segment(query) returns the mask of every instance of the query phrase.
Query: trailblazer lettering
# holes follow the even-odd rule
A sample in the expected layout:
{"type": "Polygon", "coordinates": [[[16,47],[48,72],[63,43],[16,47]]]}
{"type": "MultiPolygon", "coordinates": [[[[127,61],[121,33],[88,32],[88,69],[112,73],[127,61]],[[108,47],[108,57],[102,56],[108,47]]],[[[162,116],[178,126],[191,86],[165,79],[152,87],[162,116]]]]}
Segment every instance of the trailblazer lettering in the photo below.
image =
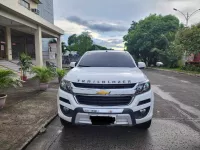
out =
{"type": "Polygon", "coordinates": [[[120,80],[114,81],[111,80],[111,81],[106,80],[108,81],[102,80],[103,81],[97,80],[84,80],[78,79],[77,82],[80,83],[86,83],[101,84],[131,84],[132,83],[131,80],[126,80],[118,81],[120,80]]]}

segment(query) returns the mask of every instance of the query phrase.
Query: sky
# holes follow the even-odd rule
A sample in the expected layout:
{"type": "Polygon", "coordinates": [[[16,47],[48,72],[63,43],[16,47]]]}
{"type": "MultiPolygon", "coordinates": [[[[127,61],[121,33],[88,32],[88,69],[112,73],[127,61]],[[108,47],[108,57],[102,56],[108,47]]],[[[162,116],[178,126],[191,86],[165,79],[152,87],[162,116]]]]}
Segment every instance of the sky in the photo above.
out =
{"type": "MultiPolygon", "coordinates": [[[[85,31],[87,31],[92,35],[94,43],[97,44],[118,50],[124,50],[123,36],[127,34],[127,31],[132,21],[138,21],[142,19],[153,13],[165,15],[172,14],[179,18],[181,22],[185,24],[185,20],[183,15],[178,12],[172,9],[175,8],[185,13],[191,13],[200,8],[200,0],[54,0],[54,20],[55,25],[59,27],[65,31],[65,34],[62,38],[63,41],[67,43],[68,37],[73,34],[80,34],[85,31]]],[[[189,24],[195,24],[200,22],[200,12],[190,18],[189,24]]]]}

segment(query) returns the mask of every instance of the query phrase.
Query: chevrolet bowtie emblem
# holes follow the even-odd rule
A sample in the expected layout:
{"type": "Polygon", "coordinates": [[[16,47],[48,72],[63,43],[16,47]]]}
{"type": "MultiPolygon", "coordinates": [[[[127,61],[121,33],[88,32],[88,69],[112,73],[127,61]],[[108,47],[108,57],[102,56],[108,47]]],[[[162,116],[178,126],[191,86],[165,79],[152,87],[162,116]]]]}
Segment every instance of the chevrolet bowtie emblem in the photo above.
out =
{"type": "Polygon", "coordinates": [[[98,95],[108,95],[112,92],[108,92],[104,90],[102,90],[96,93],[98,95]]]}

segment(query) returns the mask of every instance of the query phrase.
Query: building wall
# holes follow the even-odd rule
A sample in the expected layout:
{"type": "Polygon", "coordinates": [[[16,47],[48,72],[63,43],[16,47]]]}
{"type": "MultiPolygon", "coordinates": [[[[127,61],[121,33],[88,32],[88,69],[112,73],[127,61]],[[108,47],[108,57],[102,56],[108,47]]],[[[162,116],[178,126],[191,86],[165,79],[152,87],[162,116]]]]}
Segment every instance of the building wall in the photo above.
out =
{"type": "Polygon", "coordinates": [[[37,4],[31,0],[25,0],[30,3],[30,9],[38,8],[38,4],[37,4]]]}
{"type": "MultiPolygon", "coordinates": [[[[2,3],[4,2],[9,5],[7,6],[12,6],[11,9],[13,8],[17,8],[20,12],[25,12],[22,14],[29,14],[29,18],[31,15],[31,18],[36,18],[38,19],[34,19],[38,21],[40,20],[40,17],[44,19],[50,23],[49,25],[54,24],[54,17],[53,4],[53,0],[39,0],[43,3],[41,4],[37,4],[31,0],[26,0],[30,5],[30,9],[37,8],[40,12],[39,16],[37,15],[36,15],[32,12],[28,11],[31,13],[26,13],[27,11],[27,9],[23,6],[20,4],[20,0],[0,0],[0,4],[2,1],[2,3]],[[38,16],[38,18],[36,17],[38,16]],[[32,16],[33,14],[33,17],[32,16]]],[[[47,57],[48,57],[49,51],[49,47],[48,42],[52,39],[42,39],[42,48],[44,55],[42,56],[47,57]]]]}
{"type": "MultiPolygon", "coordinates": [[[[31,0],[24,0],[27,1],[30,5],[30,9],[36,8],[37,9],[40,11],[39,16],[53,24],[54,22],[53,4],[53,0],[39,0],[43,3],[41,4],[37,4],[31,0]]],[[[50,39],[47,39],[43,38],[42,41],[42,50],[46,52],[48,52],[48,43],[50,39]]],[[[13,0],[16,2],[20,3],[21,0],[13,0]]]]}
{"type": "MultiPolygon", "coordinates": [[[[42,41],[42,50],[48,52],[49,52],[49,41],[52,39],[47,38],[43,38],[42,41]]],[[[47,54],[47,53],[46,52],[46,54],[47,54]]]]}
{"type": "MultiPolygon", "coordinates": [[[[46,20],[53,24],[54,24],[54,17],[53,4],[53,0],[39,0],[43,3],[39,5],[38,4],[38,8],[40,12],[40,14],[39,15],[46,20]]],[[[44,39],[43,37],[42,41],[43,45],[43,57],[47,57],[49,49],[49,45],[48,44],[51,39],[44,39]]]]}
{"type": "Polygon", "coordinates": [[[53,0],[39,0],[43,3],[39,5],[38,4],[38,8],[40,12],[40,16],[46,20],[52,23],[53,25],[54,23],[54,17],[53,4],[53,0]]]}
{"type": "MultiPolygon", "coordinates": [[[[33,9],[38,8],[38,4],[37,4],[31,0],[24,0],[30,4],[30,9],[33,9]]],[[[22,0],[6,0],[8,1],[12,1],[12,2],[20,4],[20,1],[22,0]]]]}

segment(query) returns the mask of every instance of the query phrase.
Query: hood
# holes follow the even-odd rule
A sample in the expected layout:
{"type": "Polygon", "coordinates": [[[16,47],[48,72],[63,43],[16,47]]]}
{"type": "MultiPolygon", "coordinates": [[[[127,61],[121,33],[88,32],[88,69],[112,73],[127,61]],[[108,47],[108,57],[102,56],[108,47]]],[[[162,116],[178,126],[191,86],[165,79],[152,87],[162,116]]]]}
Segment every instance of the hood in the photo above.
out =
{"type": "Polygon", "coordinates": [[[87,67],[81,68],[75,67],[74,69],[70,70],[68,74],[64,77],[64,79],[72,82],[81,83],[101,84],[125,84],[136,83],[141,82],[147,80],[147,78],[140,69],[136,68],[121,68],[107,67],[109,68],[103,67],[105,68],[97,67],[87,67]]]}

